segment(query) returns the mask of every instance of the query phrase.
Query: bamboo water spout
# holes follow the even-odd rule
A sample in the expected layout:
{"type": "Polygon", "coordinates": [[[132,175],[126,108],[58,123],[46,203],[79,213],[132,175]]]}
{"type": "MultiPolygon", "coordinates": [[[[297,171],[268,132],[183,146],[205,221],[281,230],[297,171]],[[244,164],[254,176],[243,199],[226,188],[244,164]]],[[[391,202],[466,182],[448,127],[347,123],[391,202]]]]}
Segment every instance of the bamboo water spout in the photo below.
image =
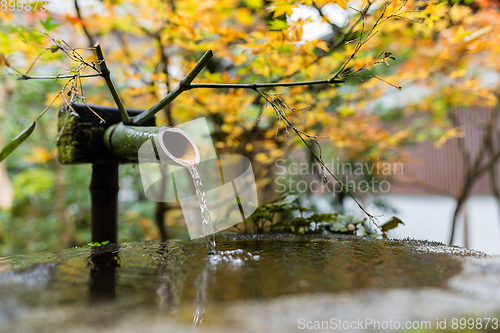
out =
{"type": "Polygon", "coordinates": [[[183,131],[177,128],[148,126],[131,126],[120,123],[108,128],[104,134],[104,143],[108,150],[121,159],[137,162],[140,150],[140,158],[153,162],[160,162],[172,165],[183,166],[200,163],[200,153],[194,141],[183,131]],[[153,145],[143,145],[147,140],[152,140],[153,145]]]}
{"type": "MultiPolygon", "coordinates": [[[[91,216],[92,242],[101,242],[108,241],[115,244],[118,240],[118,218],[119,164],[126,163],[136,163],[140,160],[146,162],[152,162],[186,167],[199,165],[201,159],[199,150],[192,138],[180,129],[161,126],[156,126],[154,117],[150,118],[139,126],[127,125],[121,122],[121,117],[117,108],[82,104],[77,103],[61,108],[59,115],[59,136],[57,144],[59,160],[64,164],[93,164],[92,175],[90,183],[91,203],[91,216]]],[[[142,114],[142,110],[126,109],[127,113],[131,116],[142,114]]]]}
{"type": "MultiPolygon", "coordinates": [[[[99,242],[108,241],[115,244],[118,239],[118,172],[119,164],[126,163],[137,163],[140,147],[149,139],[153,139],[152,143],[158,143],[148,150],[148,144],[141,152],[147,151],[140,157],[146,156],[153,162],[159,162],[181,166],[200,163],[200,153],[193,141],[186,133],[179,129],[155,126],[155,118],[151,117],[140,126],[132,126],[121,124],[121,118],[118,108],[75,103],[69,106],[64,106],[59,113],[59,135],[57,143],[59,160],[63,164],[93,164],[93,169],[90,182],[91,204],[91,216],[92,242],[99,242]]],[[[129,116],[135,116],[141,114],[142,110],[127,109],[129,116]]]]}

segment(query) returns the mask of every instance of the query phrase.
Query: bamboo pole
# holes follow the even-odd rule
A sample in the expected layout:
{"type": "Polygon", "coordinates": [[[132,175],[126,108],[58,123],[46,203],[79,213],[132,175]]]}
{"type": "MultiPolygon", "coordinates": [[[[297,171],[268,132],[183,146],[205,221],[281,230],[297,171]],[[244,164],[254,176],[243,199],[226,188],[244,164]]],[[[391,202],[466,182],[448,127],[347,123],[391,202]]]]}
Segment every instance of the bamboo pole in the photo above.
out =
{"type": "Polygon", "coordinates": [[[106,163],[94,163],[93,166],[91,183],[89,188],[91,195],[91,222],[92,242],[97,242],[101,243],[105,241],[112,243],[117,243],[118,239],[118,192],[119,188],[118,181],[118,162],[108,162],[106,163]]]}

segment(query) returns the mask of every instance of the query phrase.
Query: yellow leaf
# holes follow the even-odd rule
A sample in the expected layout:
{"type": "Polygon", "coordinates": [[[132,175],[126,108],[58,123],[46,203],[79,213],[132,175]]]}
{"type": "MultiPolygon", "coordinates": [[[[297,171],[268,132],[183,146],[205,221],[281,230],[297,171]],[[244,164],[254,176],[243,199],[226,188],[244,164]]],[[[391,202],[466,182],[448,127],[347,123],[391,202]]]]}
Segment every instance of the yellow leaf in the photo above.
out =
{"type": "Polygon", "coordinates": [[[25,155],[21,158],[25,161],[29,163],[34,163],[43,164],[55,158],[57,154],[55,150],[51,152],[50,152],[44,147],[39,146],[37,147],[33,147],[30,155],[25,155]]]}
{"type": "Polygon", "coordinates": [[[344,116],[348,116],[354,114],[355,112],[354,108],[346,106],[341,106],[338,111],[340,115],[344,116]]]}
{"type": "Polygon", "coordinates": [[[247,0],[245,1],[248,7],[253,9],[257,9],[262,8],[263,4],[264,6],[264,1],[262,0],[247,0]]]}
{"type": "Polygon", "coordinates": [[[462,138],[466,135],[465,134],[459,127],[455,128],[452,128],[443,133],[438,139],[435,143],[435,147],[439,149],[449,138],[454,138],[452,137],[458,138],[462,138]]]}
{"type": "Polygon", "coordinates": [[[335,3],[339,5],[342,9],[346,9],[347,7],[347,1],[343,0],[335,0],[335,3]]]}
{"type": "Polygon", "coordinates": [[[245,8],[239,8],[237,11],[237,15],[238,21],[246,25],[250,25],[251,24],[254,22],[254,19],[249,9],[245,8]]]}
{"type": "Polygon", "coordinates": [[[269,159],[269,156],[265,153],[259,153],[255,155],[255,160],[258,162],[263,163],[267,163],[269,159]]]}
{"type": "Polygon", "coordinates": [[[60,97],[56,97],[59,95],[59,91],[53,91],[55,92],[51,92],[46,95],[46,99],[44,105],[48,105],[52,103],[53,102],[52,106],[50,106],[54,109],[58,109],[64,102],[63,98],[59,96],[60,97]]]}
{"type": "Polygon", "coordinates": [[[450,74],[450,78],[455,79],[455,78],[459,78],[465,76],[467,74],[467,70],[464,68],[462,69],[458,69],[454,71],[450,74]]]}
{"type": "Polygon", "coordinates": [[[319,40],[315,46],[320,49],[326,52],[329,50],[328,45],[325,41],[320,40],[320,42],[319,40]]]}

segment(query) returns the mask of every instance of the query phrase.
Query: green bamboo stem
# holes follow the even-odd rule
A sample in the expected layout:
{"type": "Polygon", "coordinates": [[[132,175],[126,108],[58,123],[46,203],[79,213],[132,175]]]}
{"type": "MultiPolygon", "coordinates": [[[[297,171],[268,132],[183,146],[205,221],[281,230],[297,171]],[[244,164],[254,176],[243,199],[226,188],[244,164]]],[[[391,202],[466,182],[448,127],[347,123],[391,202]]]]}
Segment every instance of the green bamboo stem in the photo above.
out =
{"type": "Polygon", "coordinates": [[[118,93],[110,77],[110,72],[106,64],[102,50],[102,49],[99,43],[96,43],[94,46],[97,57],[100,62],[101,73],[106,82],[116,104],[119,110],[123,123],[128,124],[132,121],[126,111],[124,106],[118,93]]]}
{"type": "Polygon", "coordinates": [[[167,105],[173,101],[173,100],[185,90],[180,88],[180,85],[168,94],[164,98],[154,105],[149,109],[136,116],[131,119],[131,123],[135,125],[140,125],[144,123],[167,105]]]}
{"type": "Polygon", "coordinates": [[[318,80],[312,81],[294,82],[272,83],[263,83],[241,84],[229,84],[207,83],[194,83],[190,84],[189,89],[202,88],[238,88],[255,89],[259,88],[280,87],[299,86],[303,86],[323,84],[333,84],[344,83],[346,80],[331,79],[326,80],[318,80]]]}
{"type": "Polygon", "coordinates": [[[213,57],[213,53],[212,50],[207,50],[190,72],[180,81],[180,86],[184,87],[184,89],[189,89],[191,83],[201,71],[208,63],[211,58],[213,57]]]}
{"type": "MultiPolygon", "coordinates": [[[[122,123],[115,124],[107,129],[104,134],[104,143],[108,150],[121,159],[133,161],[138,161],[138,152],[143,143],[152,138],[157,137],[162,127],[156,126],[127,126],[122,123]]],[[[153,157],[154,153],[150,152],[153,157]]]]}
{"type": "Polygon", "coordinates": [[[199,151],[195,144],[186,133],[178,129],[158,126],[133,126],[119,123],[106,129],[103,139],[106,149],[121,160],[130,161],[134,161],[145,160],[153,162],[160,162],[179,166],[188,161],[199,163],[199,151]],[[144,145],[147,141],[151,141],[148,144],[144,145]]]}
{"type": "Polygon", "coordinates": [[[138,125],[142,124],[161,110],[170,103],[179,95],[184,91],[190,89],[191,83],[206,65],[213,56],[212,50],[208,50],[204,54],[193,68],[180,82],[179,86],[176,88],[161,100],[146,111],[132,118],[132,124],[138,125]]]}

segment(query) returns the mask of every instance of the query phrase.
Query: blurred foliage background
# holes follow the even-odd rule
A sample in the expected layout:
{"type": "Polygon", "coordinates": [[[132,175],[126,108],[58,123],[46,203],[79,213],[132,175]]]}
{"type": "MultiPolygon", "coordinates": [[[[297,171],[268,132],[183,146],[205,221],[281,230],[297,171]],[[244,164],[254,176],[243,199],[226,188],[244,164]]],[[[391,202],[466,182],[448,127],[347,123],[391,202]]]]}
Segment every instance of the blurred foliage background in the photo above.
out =
{"type": "MultiPolygon", "coordinates": [[[[195,0],[61,1],[31,2],[31,10],[0,10],[0,51],[2,66],[0,122],[0,147],[17,135],[55,98],[65,80],[15,80],[16,76],[29,70],[31,75],[54,75],[70,71],[76,65],[62,52],[50,48],[61,40],[76,48],[87,59],[96,60],[91,48],[97,40],[103,45],[107,63],[126,106],[146,109],[168,93],[207,49],[214,49],[215,58],[195,82],[242,83],[327,79],[337,73],[355,51],[356,46],[375,24],[381,23],[376,33],[340,73],[348,80],[345,85],[277,88],[267,92],[276,93],[291,107],[307,110],[290,114],[290,119],[302,132],[329,137],[317,140],[322,144],[325,161],[338,157],[341,163],[368,163],[378,165],[405,161],[404,148],[429,139],[439,143],[463,135],[450,120],[447,108],[451,106],[497,105],[498,81],[491,77],[499,73],[500,23],[498,0],[432,1],[260,0],[195,0]],[[382,123],[387,120],[412,119],[399,128],[388,130],[382,123]],[[395,58],[378,63],[385,51],[395,58]]],[[[91,165],[59,165],[55,151],[57,110],[65,101],[60,97],[39,122],[33,135],[7,159],[0,163],[0,255],[58,249],[90,242],[89,185],[91,165]]],[[[251,159],[260,191],[259,200],[263,203],[276,198],[276,159],[313,162],[310,155],[296,136],[286,134],[282,126],[276,136],[277,117],[255,92],[235,89],[197,89],[183,94],[157,115],[158,123],[172,126],[202,116],[210,120],[217,153],[241,153],[251,159]]],[[[157,204],[145,200],[137,169],[132,164],[120,167],[120,241],[159,238],[157,223],[166,223],[171,237],[188,237],[180,211],[175,205],[157,204]]],[[[87,103],[114,105],[102,78],[82,79],[87,103]]],[[[343,196],[329,197],[331,207],[342,211],[343,196]]],[[[390,176],[366,172],[355,181],[373,177],[390,180],[390,176]]],[[[301,196],[301,201],[314,209],[314,195],[301,196]]]]}

